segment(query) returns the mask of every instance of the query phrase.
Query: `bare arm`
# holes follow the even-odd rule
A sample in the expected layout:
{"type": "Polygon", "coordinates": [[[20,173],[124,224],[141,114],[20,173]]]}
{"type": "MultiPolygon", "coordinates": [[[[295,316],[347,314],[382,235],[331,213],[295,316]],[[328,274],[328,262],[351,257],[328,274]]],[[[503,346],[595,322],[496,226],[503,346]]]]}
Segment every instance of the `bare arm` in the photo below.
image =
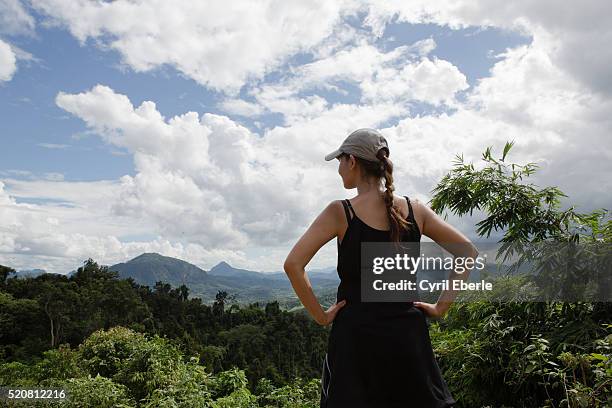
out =
{"type": "MultiPolygon", "coordinates": [[[[478,254],[477,249],[468,238],[454,227],[445,221],[428,206],[418,201],[421,214],[423,214],[423,234],[429,237],[456,257],[475,258],[478,254]]],[[[443,290],[435,305],[421,302],[415,302],[415,306],[419,307],[432,317],[441,317],[447,312],[459,292],[455,290],[450,289],[448,290],[443,290]]],[[[455,280],[459,279],[464,281],[468,279],[471,268],[466,268],[464,272],[460,274],[452,271],[449,278],[455,280]]]]}
{"type": "Polygon", "coordinates": [[[293,247],[287,257],[283,266],[297,295],[304,306],[317,323],[324,325],[331,323],[337,311],[344,303],[340,302],[329,308],[328,311],[324,311],[313,292],[311,284],[305,271],[305,267],[320,248],[332,239],[337,236],[340,229],[338,211],[343,211],[338,207],[342,205],[337,201],[333,201],[323,210],[293,247]]]}

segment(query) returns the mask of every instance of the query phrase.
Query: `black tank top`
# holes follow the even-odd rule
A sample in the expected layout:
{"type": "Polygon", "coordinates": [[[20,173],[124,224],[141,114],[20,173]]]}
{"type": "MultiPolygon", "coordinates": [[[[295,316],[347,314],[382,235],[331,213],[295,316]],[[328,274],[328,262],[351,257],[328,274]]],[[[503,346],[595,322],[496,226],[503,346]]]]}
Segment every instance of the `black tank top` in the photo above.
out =
{"type": "MultiPolygon", "coordinates": [[[[341,242],[338,243],[338,260],[337,269],[339,277],[341,281],[338,287],[337,296],[337,302],[345,299],[349,302],[360,302],[361,296],[360,262],[361,258],[361,242],[386,242],[390,241],[390,231],[377,229],[368,225],[359,218],[355,213],[349,200],[342,200],[347,220],[348,226],[341,242]]],[[[408,242],[420,242],[422,234],[414,217],[412,206],[409,198],[404,196],[407,201],[408,207],[408,217],[409,225],[407,230],[403,231],[399,241],[408,242]]]]}

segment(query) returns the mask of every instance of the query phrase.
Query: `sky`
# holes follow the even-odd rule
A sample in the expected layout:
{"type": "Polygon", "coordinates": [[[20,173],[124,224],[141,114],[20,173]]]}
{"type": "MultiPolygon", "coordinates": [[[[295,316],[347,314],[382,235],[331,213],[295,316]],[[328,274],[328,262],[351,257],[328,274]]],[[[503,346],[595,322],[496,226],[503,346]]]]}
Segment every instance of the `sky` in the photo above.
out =
{"type": "MultiPolygon", "coordinates": [[[[478,166],[487,145],[500,154],[505,141],[515,141],[508,160],[518,163],[536,162],[541,167],[529,181],[540,186],[558,186],[568,197],[561,203],[583,212],[610,207],[612,158],[612,75],[612,28],[607,19],[612,13],[612,3],[605,1],[558,2],[554,1],[313,1],[269,0],[257,1],[136,1],[0,0],[0,263],[19,270],[37,268],[63,274],[79,267],[88,257],[107,266],[151,251],[179,258],[208,269],[223,260],[236,267],[260,271],[281,271],[284,259],[295,242],[331,200],[355,197],[357,190],[344,190],[335,162],[322,159],[353,130],[363,127],[378,128],[389,141],[396,193],[428,202],[435,184],[450,170],[456,153],[478,166]]],[[[307,269],[334,266],[337,246],[333,239],[314,256],[307,269]]],[[[448,216],[448,221],[477,243],[474,225],[483,215],[469,217],[448,216]]]]}

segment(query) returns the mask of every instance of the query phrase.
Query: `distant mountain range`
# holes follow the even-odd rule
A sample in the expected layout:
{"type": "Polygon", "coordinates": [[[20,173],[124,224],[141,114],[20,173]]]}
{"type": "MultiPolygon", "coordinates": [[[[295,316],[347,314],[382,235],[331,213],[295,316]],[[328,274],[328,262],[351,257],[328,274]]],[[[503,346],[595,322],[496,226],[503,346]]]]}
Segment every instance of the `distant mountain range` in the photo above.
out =
{"type": "MultiPolygon", "coordinates": [[[[108,266],[109,270],[118,272],[120,278],[132,278],[136,283],[153,287],[159,281],[170,284],[173,288],[184,284],[190,289],[190,297],[200,297],[204,303],[211,304],[219,291],[226,291],[233,298],[233,302],[239,303],[266,302],[277,300],[283,308],[289,309],[302,307],[301,303],[297,297],[285,272],[281,271],[268,273],[236,268],[223,261],[206,271],[197,266],[183,260],[154,253],[144,253],[128,261],[108,266]]],[[[324,303],[334,303],[337,289],[340,282],[335,267],[308,270],[308,276],[316,295],[324,303]]],[[[14,276],[18,278],[34,278],[48,272],[43,269],[17,270],[14,276]]],[[[70,278],[77,270],[72,270],[65,275],[70,278]]]]}
{"type": "Polygon", "coordinates": [[[15,276],[18,278],[35,277],[47,273],[46,270],[42,269],[31,269],[29,270],[20,270],[15,272],[15,276]]]}
{"type": "MultiPolygon", "coordinates": [[[[283,308],[298,309],[302,307],[285,272],[283,271],[267,273],[235,268],[223,261],[206,271],[188,262],[156,253],[144,253],[128,261],[109,266],[109,270],[117,271],[120,278],[132,278],[135,282],[152,287],[159,281],[170,284],[173,288],[184,284],[189,288],[191,297],[200,297],[204,303],[211,304],[219,291],[226,291],[238,303],[267,302],[277,300],[283,308]]],[[[317,296],[323,305],[330,305],[335,302],[337,287],[340,282],[335,267],[307,270],[308,277],[317,296]]],[[[33,277],[46,273],[43,269],[20,270],[16,274],[18,278],[33,277]]],[[[419,273],[419,278],[432,278],[436,271],[419,273]]],[[[479,279],[479,273],[472,273],[470,280],[479,279]]],[[[73,275],[76,271],[70,271],[67,276],[73,275]]]]}
{"type": "MultiPolygon", "coordinates": [[[[300,304],[285,272],[266,273],[234,268],[226,262],[221,262],[213,267],[208,272],[194,265],[180,259],[164,256],[157,253],[144,253],[126,262],[109,266],[109,270],[118,271],[120,278],[133,278],[137,283],[153,287],[158,280],[167,283],[175,287],[185,284],[190,290],[190,295],[200,297],[206,303],[212,303],[218,291],[223,290],[236,297],[235,301],[239,303],[262,302],[277,300],[286,307],[292,307],[300,304]]],[[[317,295],[323,293],[329,296],[330,291],[335,294],[339,281],[335,267],[308,271],[309,279],[317,295]]]]}

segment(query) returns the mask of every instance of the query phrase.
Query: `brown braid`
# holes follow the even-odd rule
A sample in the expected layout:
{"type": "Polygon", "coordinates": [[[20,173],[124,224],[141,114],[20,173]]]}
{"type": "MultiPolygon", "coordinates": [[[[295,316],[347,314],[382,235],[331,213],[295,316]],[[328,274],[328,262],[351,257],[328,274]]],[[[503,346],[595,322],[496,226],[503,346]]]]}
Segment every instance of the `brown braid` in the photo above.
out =
{"type": "Polygon", "coordinates": [[[386,189],[384,193],[384,198],[387,210],[391,233],[391,241],[399,241],[401,233],[408,228],[409,223],[402,217],[398,207],[393,204],[393,193],[395,189],[393,182],[393,164],[388,157],[388,152],[384,149],[380,149],[377,154],[381,164],[380,168],[383,173],[386,189]]]}

